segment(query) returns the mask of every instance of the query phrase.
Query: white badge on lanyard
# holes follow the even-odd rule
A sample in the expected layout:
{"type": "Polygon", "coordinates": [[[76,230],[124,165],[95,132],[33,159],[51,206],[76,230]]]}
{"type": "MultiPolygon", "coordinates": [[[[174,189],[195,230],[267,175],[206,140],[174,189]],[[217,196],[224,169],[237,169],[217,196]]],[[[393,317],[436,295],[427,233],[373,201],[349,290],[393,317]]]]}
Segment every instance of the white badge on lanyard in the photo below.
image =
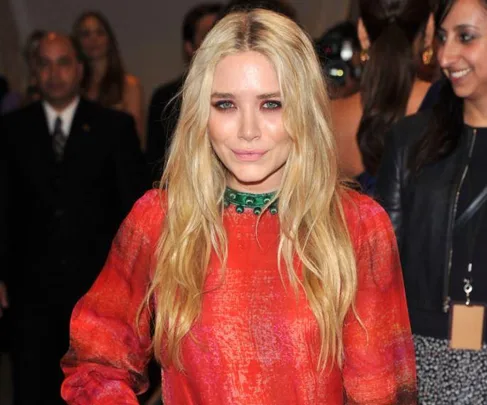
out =
{"type": "Polygon", "coordinates": [[[483,341],[483,335],[485,311],[485,306],[479,305],[453,304],[451,308],[450,325],[450,348],[455,349],[481,350],[483,341]]]}
{"type": "Polygon", "coordinates": [[[464,291],[466,295],[466,299],[465,304],[456,303],[451,307],[450,326],[450,348],[455,349],[481,350],[483,342],[484,321],[485,313],[485,305],[472,305],[470,301],[470,295],[473,289],[472,282],[470,275],[472,271],[472,263],[469,263],[468,270],[469,277],[464,279],[464,291]]]}

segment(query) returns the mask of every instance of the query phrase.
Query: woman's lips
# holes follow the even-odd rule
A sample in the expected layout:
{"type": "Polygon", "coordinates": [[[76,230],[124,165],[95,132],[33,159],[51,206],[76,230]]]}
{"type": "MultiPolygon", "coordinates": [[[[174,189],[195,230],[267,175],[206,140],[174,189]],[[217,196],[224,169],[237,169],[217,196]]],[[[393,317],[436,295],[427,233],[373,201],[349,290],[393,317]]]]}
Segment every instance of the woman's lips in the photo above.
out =
{"type": "Polygon", "coordinates": [[[445,75],[449,78],[452,83],[456,83],[461,82],[463,78],[469,74],[472,70],[471,68],[465,68],[467,69],[463,69],[451,70],[452,69],[445,70],[445,75]]]}
{"type": "Polygon", "coordinates": [[[242,161],[251,162],[259,160],[262,156],[266,154],[268,152],[265,150],[232,150],[232,151],[237,159],[242,161]]]}

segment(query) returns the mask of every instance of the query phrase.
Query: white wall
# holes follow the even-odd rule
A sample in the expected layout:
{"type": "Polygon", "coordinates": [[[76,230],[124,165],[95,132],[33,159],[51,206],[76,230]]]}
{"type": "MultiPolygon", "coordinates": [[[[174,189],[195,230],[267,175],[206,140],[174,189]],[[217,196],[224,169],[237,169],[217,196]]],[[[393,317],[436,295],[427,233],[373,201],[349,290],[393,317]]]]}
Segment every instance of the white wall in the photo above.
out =
{"type": "MultiPolygon", "coordinates": [[[[70,32],[73,21],[82,12],[89,9],[99,10],[107,16],[116,34],[127,70],[140,77],[148,98],[154,87],[179,75],[183,66],[181,50],[181,26],[183,17],[189,8],[203,1],[200,0],[50,0],[9,0],[22,44],[28,35],[34,28],[70,32]]],[[[288,0],[297,10],[300,21],[312,36],[319,36],[327,27],[346,17],[349,1],[343,0],[288,0]]]]}

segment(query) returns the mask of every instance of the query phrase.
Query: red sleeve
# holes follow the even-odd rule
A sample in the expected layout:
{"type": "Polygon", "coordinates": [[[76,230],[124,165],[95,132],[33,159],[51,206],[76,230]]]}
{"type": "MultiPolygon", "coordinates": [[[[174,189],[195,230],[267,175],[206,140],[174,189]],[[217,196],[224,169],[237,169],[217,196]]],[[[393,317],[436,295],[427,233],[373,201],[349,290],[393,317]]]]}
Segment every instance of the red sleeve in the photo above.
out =
{"type": "Polygon", "coordinates": [[[347,404],[413,404],[417,402],[415,358],[398,250],[392,226],[386,213],[379,205],[367,197],[360,196],[355,207],[348,211],[356,213],[348,215],[349,219],[355,217],[353,221],[349,221],[349,226],[356,249],[358,273],[358,286],[355,307],[358,318],[350,311],[344,324],[344,347],[345,355],[343,373],[347,404]]]}
{"type": "Polygon", "coordinates": [[[139,404],[135,395],[146,390],[147,384],[145,369],[151,354],[150,319],[148,310],[142,313],[138,329],[136,324],[137,312],[144,298],[149,282],[151,264],[153,260],[155,243],[160,229],[162,214],[160,199],[156,191],[151,191],[139,200],[121,226],[113,242],[112,247],[105,265],[99,276],[87,294],[78,302],[73,311],[70,327],[70,348],[60,363],[65,376],[61,391],[63,399],[69,404],[106,404],[139,404]]]}

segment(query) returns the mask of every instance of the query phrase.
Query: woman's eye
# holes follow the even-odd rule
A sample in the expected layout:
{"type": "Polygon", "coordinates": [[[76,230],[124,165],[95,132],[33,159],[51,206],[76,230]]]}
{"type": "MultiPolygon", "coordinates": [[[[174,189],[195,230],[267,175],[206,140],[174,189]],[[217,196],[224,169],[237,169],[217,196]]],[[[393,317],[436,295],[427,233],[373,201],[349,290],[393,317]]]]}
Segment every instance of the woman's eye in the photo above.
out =
{"type": "Polygon", "coordinates": [[[443,33],[438,33],[437,32],[436,37],[439,43],[445,43],[446,39],[446,35],[443,33]]]}
{"type": "Polygon", "coordinates": [[[464,43],[470,42],[473,38],[473,35],[472,35],[468,33],[462,33],[458,36],[460,37],[460,41],[464,43]]]}
{"type": "Polygon", "coordinates": [[[219,109],[225,110],[230,109],[234,107],[233,103],[229,101],[220,101],[215,103],[215,106],[219,109]]]}
{"type": "Polygon", "coordinates": [[[277,109],[281,107],[282,105],[280,101],[267,101],[263,104],[263,108],[268,109],[277,109]]]}

